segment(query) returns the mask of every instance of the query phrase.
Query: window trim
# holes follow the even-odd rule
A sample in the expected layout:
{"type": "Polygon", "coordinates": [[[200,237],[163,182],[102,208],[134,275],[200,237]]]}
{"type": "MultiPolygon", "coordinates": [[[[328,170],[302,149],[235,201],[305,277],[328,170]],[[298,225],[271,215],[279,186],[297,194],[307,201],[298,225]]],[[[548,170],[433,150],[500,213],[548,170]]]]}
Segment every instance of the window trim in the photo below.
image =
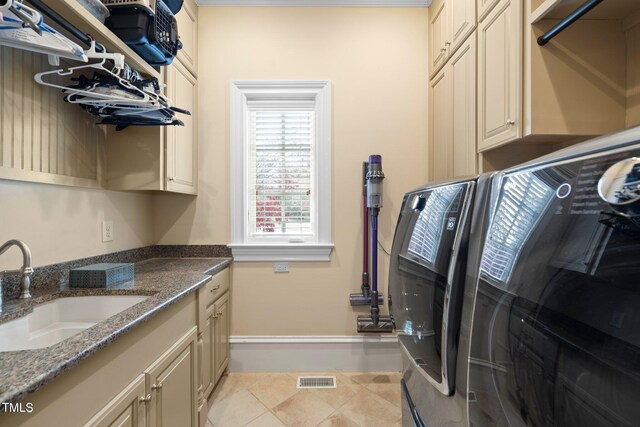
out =
{"type": "Polygon", "coordinates": [[[230,202],[231,242],[228,246],[232,249],[234,261],[270,262],[275,261],[329,261],[331,252],[334,246],[331,240],[331,137],[331,81],[230,81],[230,202]],[[309,99],[315,101],[317,141],[317,202],[318,228],[317,241],[312,243],[284,243],[256,244],[246,242],[246,224],[245,217],[247,210],[245,199],[248,180],[245,159],[247,154],[246,133],[246,121],[249,101],[264,100],[281,100],[284,99],[309,99]]]}

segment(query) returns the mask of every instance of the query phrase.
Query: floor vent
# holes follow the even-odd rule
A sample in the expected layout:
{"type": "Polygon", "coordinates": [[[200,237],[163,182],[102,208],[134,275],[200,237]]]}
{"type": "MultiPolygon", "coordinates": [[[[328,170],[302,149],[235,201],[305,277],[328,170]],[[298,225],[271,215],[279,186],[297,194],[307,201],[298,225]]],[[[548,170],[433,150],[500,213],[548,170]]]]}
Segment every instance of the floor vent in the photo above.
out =
{"type": "Polygon", "coordinates": [[[322,388],[336,388],[336,376],[302,376],[297,379],[297,389],[322,388]]]}

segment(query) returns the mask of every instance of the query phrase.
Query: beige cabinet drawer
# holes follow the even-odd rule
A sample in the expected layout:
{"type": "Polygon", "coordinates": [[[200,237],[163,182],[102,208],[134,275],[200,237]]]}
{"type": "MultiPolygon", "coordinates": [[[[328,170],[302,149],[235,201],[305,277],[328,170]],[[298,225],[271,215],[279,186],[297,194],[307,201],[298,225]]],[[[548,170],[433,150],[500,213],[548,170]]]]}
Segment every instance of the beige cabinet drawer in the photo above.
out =
{"type": "Polygon", "coordinates": [[[214,275],[208,283],[199,289],[198,294],[198,329],[201,333],[205,325],[207,308],[213,304],[219,297],[229,290],[230,280],[230,268],[225,268],[225,269],[214,275]]]}
{"type": "Polygon", "coordinates": [[[207,306],[211,305],[216,300],[227,291],[229,290],[229,270],[228,268],[214,275],[212,279],[205,287],[206,293],[208,297],[207,306]]]}

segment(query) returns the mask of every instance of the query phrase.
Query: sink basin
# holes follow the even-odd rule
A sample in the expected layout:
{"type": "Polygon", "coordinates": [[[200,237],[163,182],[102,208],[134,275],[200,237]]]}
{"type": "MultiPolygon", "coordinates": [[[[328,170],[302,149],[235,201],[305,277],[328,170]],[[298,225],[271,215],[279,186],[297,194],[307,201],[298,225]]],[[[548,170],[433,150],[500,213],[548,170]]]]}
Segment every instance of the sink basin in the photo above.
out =
{"type": "Polygon", "coordinates": [[[33,311],[25,316],[0,324],[0,351],[11,351],[37,349],[54,345],[148,298],[148,296],[131,296],[90,296],[61,298],[35,306],[33,311]]]}

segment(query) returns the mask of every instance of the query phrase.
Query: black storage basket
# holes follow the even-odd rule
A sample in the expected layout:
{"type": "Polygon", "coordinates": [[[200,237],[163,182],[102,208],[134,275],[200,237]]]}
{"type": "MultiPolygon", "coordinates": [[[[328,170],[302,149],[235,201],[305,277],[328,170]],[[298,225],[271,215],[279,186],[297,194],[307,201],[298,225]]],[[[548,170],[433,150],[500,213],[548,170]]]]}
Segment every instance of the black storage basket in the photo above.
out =
{"type": "Polygon", "coordinates": [[[163,66],[171,64],[178,51],[182,46],[178,37],[178,31],[176,19],[171,11],[162,1],[157,0],[155,14],[145,7],[135,5],[110,8],[110,17],[106,19],[105,24],[112,31],[146,61],[152,66],[163,66]]]}

